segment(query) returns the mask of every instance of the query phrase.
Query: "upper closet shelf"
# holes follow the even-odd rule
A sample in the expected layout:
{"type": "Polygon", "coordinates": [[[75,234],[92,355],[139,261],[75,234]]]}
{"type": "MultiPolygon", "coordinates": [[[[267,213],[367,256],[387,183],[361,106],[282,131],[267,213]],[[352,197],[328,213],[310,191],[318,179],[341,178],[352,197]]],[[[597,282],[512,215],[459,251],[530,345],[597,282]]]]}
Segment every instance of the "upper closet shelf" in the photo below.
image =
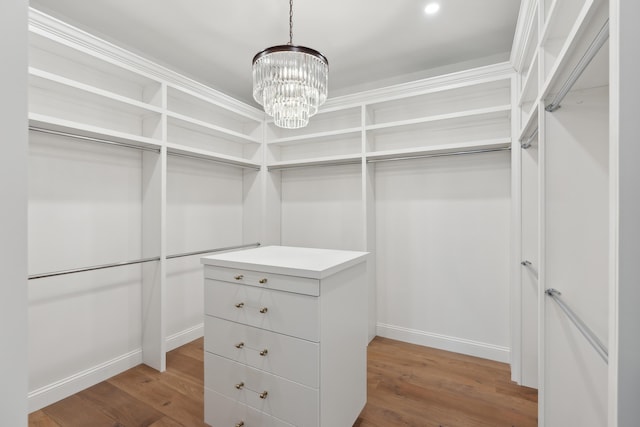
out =
{"type": "Polygon", "coordinates": [[[366,130],[371,130],[386,129],[435,122],[460,118],[486,115],[499,117],[502,116],[508,117],[511,112],[511,105],[507,104],[492,107],[482,108],[451,113],[430,116],[407,120],[403,120],[385,123],[375,124],[366,126],[366,130]]]}
{"type": "Polygon", "coordinates": [[[335,136],[353,136],[357,134],[362,132],[362,128],[359,126],[350,128],[335,130],[320,132],[303,135],[287,137],[278,138],[267,142],[269,144],[274,144],[276,145],[281,144],[283,145],[297,142],[301,142],[314,140],[318,140],[329,139],[335,136]]]}
{"type": "Polygon", "coordinates": [[[57,118],[35,113],[29,113],[29,124],[30,128],[42,129],[69,134],[76,136],[99,139],[142,148],[160,150],[162,143],[161,141],[146,137],[102,128],[95,126],[85,124],[57,118]]]}
{"type": "Polygon", "coordinates": [[[112,92],[64,77],[33,67],[29,67],[30,87],[44,90],[51,93],[68,96],[88,102],[120,109],[129,113],[134,114],[143,115],[151,113],[161,113],[162,108],[143,102],[112,92]]]}
{"type": "Polygon", "coordinates": [[[169,127],[173,125],[189,129],[198,133],[221,137],[235,142],[244,143],[251,143],[260,144],[260,139],[245,135],[245,134],[221,127],[204,121],[173,112],[167,112],[168,122],[169,127]]]}
{"type": "Polygon", "coordinates": [[[522,123],[519,136],[518,135],[518,140],[522,142],[523,140],[528,138],[531,134],[537,127],[538,119],[538,114],[539,102],[535,102],[533,107],[531,111],[525,118],[522,123]]]}
{"type": "Polygon", "coordinates": [[[367,161],[371,161],[420,157],[432,155],[451,154],[461,152],[472,152],[482,150],[505,149],[511,146],[511,137],[506,137],[487,140],[448,144],[429,146],[418,147],[406,149],[377,151],[373,152],[367,154],[367,161]]]}
{"type": "Polygon", "coordinates": [[[216,153],[206,150],[167,142],[166,145],[168,153],[180,156],[202,159],[233,166],[249,169],[259,170],[261,166],[259,163],[253,162],[239,157],[227,155],[220,153],[216,153]]]}
{"type": "Polygon", "coordinates": [[[293,168],[321,166],[328,166],[350,164],[360,164],[362,160],[362,156],[359,154],[350,154],[348,155],[339,155],[320,157],[311,158],[300,160],[296,160],[275,162],[268,165],[268,171],[293,168]]]}

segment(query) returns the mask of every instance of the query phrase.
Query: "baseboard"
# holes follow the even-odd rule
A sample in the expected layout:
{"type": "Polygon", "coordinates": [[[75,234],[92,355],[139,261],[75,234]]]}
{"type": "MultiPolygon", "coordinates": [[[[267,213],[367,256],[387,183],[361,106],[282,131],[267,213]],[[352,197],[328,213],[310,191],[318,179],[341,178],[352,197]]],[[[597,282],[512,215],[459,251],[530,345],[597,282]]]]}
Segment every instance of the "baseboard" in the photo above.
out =
{"type": "Polygon", "coordinates": [[[56,402],[105,380],[142,363],[142,349],[137,349],[93,367],[80,372],[68,377],[32,391],[28,395],[28,404],[30,413],[56,402]]]}
{"type": "Polygon", "coordinates": [[[383,337],[425,346],[497,361],[505,363],[509,363],[510,359],[510,348],[486,343],[438,334],[386,324],[377,323],[377,335],[383,337]]]}
{"type": "Polygon", "coordinates": [[[192,327],[169,336],[166,339],[166,347],[167,351],[173,350],[203,336],[204,332],[204,325],[205,324],[201,323],[192,327]]]}

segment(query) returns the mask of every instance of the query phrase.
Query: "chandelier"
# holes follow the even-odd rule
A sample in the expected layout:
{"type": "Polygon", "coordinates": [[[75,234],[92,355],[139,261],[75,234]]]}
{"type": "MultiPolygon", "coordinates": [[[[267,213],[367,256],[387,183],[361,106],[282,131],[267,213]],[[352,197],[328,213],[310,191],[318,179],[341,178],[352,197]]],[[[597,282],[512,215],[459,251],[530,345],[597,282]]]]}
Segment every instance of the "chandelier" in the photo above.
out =
{"type": "Polygon", "coordinates": [[[319,51],[306,47],[293,45],[293,0],[290,0],[289,23],[289,44],[269,47],[254,55],[252,68],[253,80],[253,97],[264,109],[267,114],[272,116],[276,125],[283,128],[294,129],[303,127],[307,125],[310,117],[317,113],[319,106],[325,102],[327,97],[328,77],[328,60],[319,51]]]}

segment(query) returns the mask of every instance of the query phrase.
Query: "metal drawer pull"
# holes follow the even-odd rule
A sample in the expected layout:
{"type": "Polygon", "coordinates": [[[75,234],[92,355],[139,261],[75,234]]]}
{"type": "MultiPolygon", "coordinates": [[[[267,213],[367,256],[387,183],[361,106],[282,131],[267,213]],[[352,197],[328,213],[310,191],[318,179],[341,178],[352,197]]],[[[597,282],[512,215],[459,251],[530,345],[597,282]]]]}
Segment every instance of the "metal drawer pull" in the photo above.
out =
{"type": "Polygon", "coordinates": [[[266,399],[268,395],[268,391],[264,391],[258,395],[262,399],[266,399]]]}
{"type": "Polygon", "coordinates": [[[267,278],[263,278],[259,280],[260,285],[261,284],[263,284],[267,283],[268,279],[267,281],[267,278]]]}
{"type": "Polygon", "coordinates": [[[237,384],[236,383],[235,388],[239,390],[243,388],[244,386],[244,382],[241,382],[237,384]]]}
{"type": "Polygon", "coordinates": [[[239,308],[243,308],[244,306],[244,302],[241,302],[234,305],[236,306],[234,307],[239,308]]]}
{"type": "Polygon", "coordinates": [[[245,344],[243,343],[245,342],[241,342],[237,344],[235,344],[235,347],[239,349],[243,348],[245,344]]]}
{"type": "Polygon", "coordinates": [[[268,353],[268,349],[265,349],[259,352],[260,356],[266,356],[268,353]]]}
{"type": "Polygon", "coordinates": [[[264,307],[259,310],[261,314],[262,313],[263,314],[268,312],[268,308],[266,307],[264,307]]]}
{"type": "Polygon", "coordinates": [[[236,281],[237,280],[241,280],[245,277],[242,275],[238,275],[234,277],[236,281]]]}
{"type": "Polygon", "coordinates": [[[242,427],[246,424],[242,421],[239,421],[241,422],[235,424],[235,427],[242,427]]]}

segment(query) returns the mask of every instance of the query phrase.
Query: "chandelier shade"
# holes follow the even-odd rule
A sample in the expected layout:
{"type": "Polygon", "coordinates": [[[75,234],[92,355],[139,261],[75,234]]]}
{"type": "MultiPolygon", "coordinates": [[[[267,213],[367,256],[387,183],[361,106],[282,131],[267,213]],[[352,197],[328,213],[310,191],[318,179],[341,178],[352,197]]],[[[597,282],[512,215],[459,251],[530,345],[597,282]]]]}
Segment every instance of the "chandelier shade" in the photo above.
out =
{"type": "Polygon", "coordinates": [[[290,6],[290,44],[269,47],[255,55],[252,62],[253,88],[253,97],[264,109],[267,114],[273,117],[275,125],[283,128],[294,129],[303,127],[307,125],[310,117],[317,113],[319,107],[326,101],[328,85],[328,60],[316,50],[302,46],[292,45],[292,0],[290,6]]]}

